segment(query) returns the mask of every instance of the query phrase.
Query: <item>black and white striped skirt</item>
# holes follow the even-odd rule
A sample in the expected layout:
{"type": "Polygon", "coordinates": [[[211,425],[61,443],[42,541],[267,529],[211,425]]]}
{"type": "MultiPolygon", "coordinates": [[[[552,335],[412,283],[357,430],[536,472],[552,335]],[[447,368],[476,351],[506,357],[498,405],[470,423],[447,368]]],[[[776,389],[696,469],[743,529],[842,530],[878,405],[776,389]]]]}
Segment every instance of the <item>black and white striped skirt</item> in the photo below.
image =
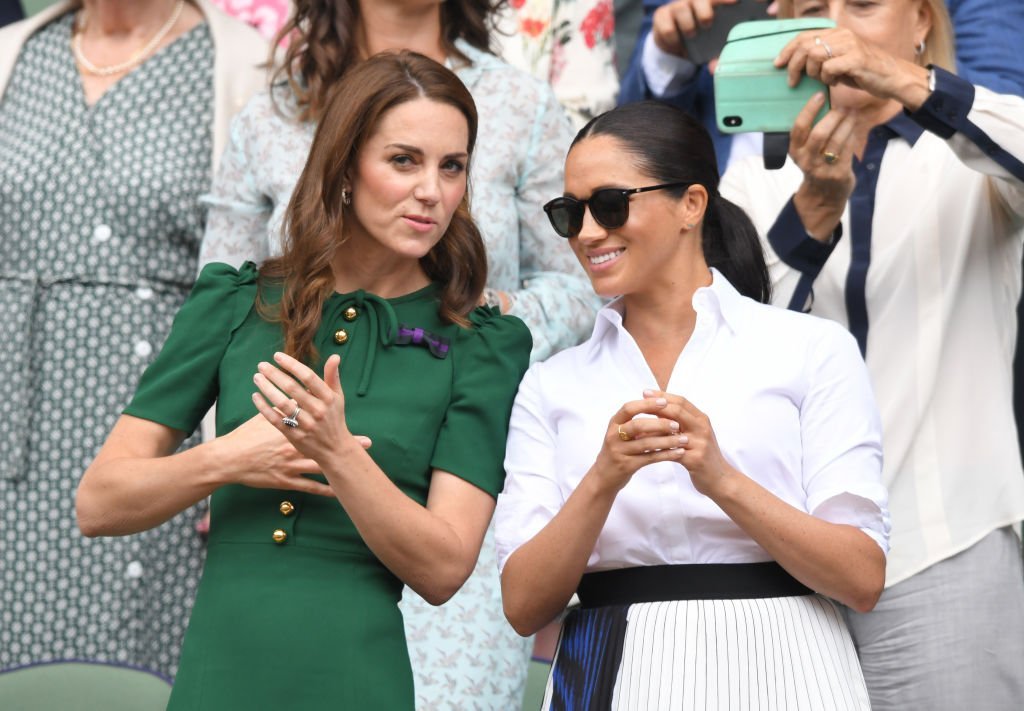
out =
{"type": "Polygon", "coordinates": [[[578,592],[583,606],[567,615],[541,709],[554,711],[769,710],[837,711],[870,709],[867,691],[852,641],[840,612],[830,600],[810,592],[775,563],[734,565],[657,566],[587,574],[578,592]]]}

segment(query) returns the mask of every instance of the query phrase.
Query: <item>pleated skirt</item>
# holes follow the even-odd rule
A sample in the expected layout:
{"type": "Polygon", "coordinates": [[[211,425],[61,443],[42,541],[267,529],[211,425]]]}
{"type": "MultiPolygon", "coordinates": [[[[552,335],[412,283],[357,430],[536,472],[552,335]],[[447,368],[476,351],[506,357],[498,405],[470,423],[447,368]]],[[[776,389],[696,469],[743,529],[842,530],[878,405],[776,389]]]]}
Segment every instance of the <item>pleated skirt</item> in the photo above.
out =
{"type": "Polygon", "coordinates": [[[840,611],[830,599],[815,594],[767,598],[657,601],[579,609],[567,615],[541,709],[556,711],[688,711],[694,709],[728,711],[857,711],[870,709],[869,699],[853,643],[840,611]]]}

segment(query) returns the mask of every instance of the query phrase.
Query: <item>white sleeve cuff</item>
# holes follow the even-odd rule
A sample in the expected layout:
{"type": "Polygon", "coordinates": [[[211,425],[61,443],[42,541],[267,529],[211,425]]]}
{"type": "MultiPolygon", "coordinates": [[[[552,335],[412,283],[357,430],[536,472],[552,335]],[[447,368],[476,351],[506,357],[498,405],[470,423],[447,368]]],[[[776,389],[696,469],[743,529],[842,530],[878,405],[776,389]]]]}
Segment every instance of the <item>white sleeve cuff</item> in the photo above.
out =
{"type": "Polygon", "coordinates": [[[680,93],[683,86],[691,81],[697,72],[697,65],[687,59],[667,53],[659,48],[654,41],[653,34],[648,34],[643,47],[641,61],[644,74],[648,88],[655,97],[662,98],[666,96],[680,93]]]}
{"type": "Polygon", "coordinates": [[[817,497],[819,502],[810,508],[810,514],[831,523],[854,526],[864,532],[877,543],[886,555],[889,550],[889,535],[891,528],[891,521],[884,497],[880,502],[877,495],[872,496],[871,487],[863,487],[861,492],[841,491],[817,497]]]}

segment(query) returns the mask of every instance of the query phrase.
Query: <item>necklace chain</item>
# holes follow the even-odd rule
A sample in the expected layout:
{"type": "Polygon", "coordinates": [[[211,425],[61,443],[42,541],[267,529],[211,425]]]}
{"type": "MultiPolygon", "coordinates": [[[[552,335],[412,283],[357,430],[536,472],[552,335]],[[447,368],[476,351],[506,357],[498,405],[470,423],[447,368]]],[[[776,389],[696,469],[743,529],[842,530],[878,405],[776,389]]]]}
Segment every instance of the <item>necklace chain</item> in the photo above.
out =
{"type": "Polygon", "coordinates": [[[134,53],[126,60],[112,65],[102,66],[97,66],[87,59],[81,48],[81,39],[85,26],[86,19],[84,9],[78,23],[78,27],[71,39],[72,50],[77,61],[88,73],[99,76],[109,76],[121,73],[133,67],[149,56],[166,36],[178,20],[184,7],[185,0],[178,0],[170,17],[151,39],[141,48],[134,53]]]}

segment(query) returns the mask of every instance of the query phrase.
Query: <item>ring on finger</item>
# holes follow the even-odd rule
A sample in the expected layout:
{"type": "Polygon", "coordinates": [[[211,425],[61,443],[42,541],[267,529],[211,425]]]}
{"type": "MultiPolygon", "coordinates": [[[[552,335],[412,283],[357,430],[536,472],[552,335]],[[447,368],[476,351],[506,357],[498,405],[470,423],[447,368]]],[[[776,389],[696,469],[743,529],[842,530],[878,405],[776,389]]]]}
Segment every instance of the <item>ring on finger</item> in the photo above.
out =
{"type": "Polygon", "coordinates": [[[633,438],[631,435],[623,430],[622,425],[618,425],[617,430],[619,438],[623,441],[629,441],[633,438]]]}
{"type": "Polygon", "coordinates": [[[815,44],[822,47],[826,54],[828,59],[832,59],[834,56],[833,52],[829,44],[824,40],[820,37],[815,37],[815,44]]]}
{"type": "Polygon", "coordinates": [[[836,163],[839,157],[838,154],[831,151],[826,150],[822,152],[823,159],[827,164],[831,165],[836,163]]]}
{"type": "Polygon", "coordinates": [[[299,425],[297,418],[301,410],[301,408],[297,405],[292,415],[283,418],[281,423],[291,428],[297,428],[299,425]]]}

